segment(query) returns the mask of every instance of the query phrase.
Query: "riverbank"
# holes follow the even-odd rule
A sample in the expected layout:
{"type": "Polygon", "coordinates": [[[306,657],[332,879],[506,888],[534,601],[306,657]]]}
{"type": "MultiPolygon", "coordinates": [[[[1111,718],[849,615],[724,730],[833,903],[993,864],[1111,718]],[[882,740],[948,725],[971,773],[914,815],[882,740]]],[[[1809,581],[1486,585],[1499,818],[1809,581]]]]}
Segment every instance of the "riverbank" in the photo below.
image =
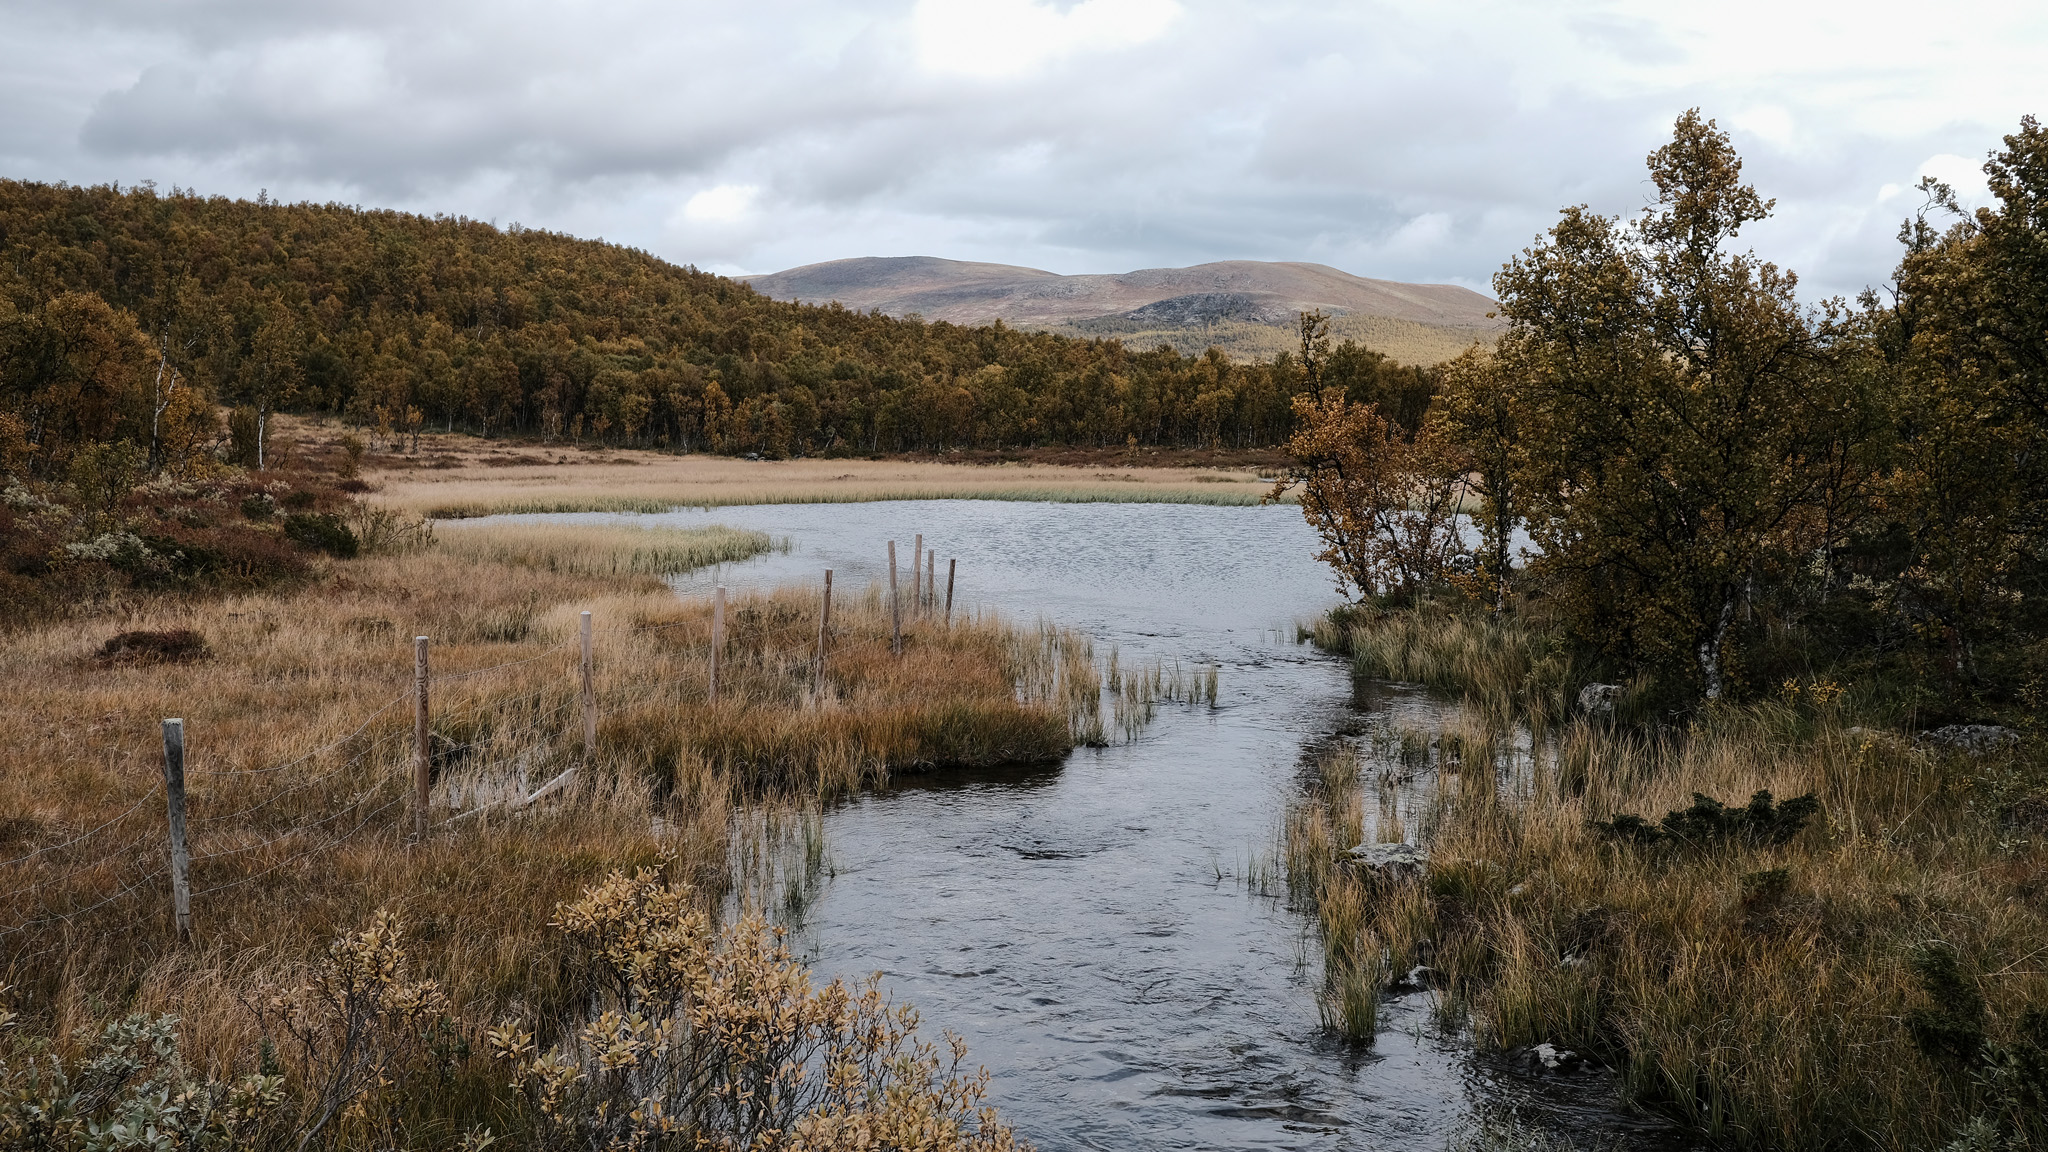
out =
{"type": "Polygon", "coordinates": [[[1468,1014],[1484,1044],[1507,1050],[1546,1044],[1615,1070],[1633,1101],[1676,1118],[1718,1144],[1794,1148],[1927,1148],[1970,1134],[1984,1147],[2037,1148],[2048,1069],[2048,967],[2039,962],[2048,930],[2048,773],[2038,745],[2017,735],[1965,749],[1870,726],[1843,710],[1839,685],[1794,684],[1781,700],[1707,709],[1683,733],[1618,727],[1568,715],[1575,689],[1560,649],[1524,628],[1452,621],[1422,632],[1392,613],[1350,628],[1341,639],[1367,679],[1397,672],[1465,693],[1473,723],[1423,732],[1325,761],[1285,834],[1291,883],[1319,910],[1326,961],[1325,1011],[1339,1028],[1369,1037],[1378,989],[1420,964],[1451,1011],[1468,1014]],[[1405,838],[1429,854],[1419,878],[1338,861],[1352,844],[1405,838]],[[1519,754],[1503,717],[1528,719],[1531,705],[1550,730],[1519,754]],[[1398,781],[1427,770],[1434,786],[1404,811],[1398,781]]]}
{"type": "Polygon", "coordinates": [[[1084,467],[1024,464],[974,465],[895,461],[841,460],[751,461],[713,456],[675,456],[649,452],[561,453],[544,463],[536,453],[511,451],[497,457],[424,457],[412,468],[393,463],[366,474],[380,502],[439,519],[510,513],[585,512],[659,512],[676,507],[946,499],[1256,505],[1271,486],[1253,473],[1209,469],[1084,467]]]}
{"type": "Polygon", "coordinates": [[[278,1067],[292,1107],[316,1107],[332,1050],[294,1047],[292,1029],[264,1012],[336,939],[354,939],[386,913],[404,928],[408,981],[431,980],[438,1015],[420,1022],[432,1072],[392,1102],[424,1146],[453,1146],[470,1127],[519,1124],[483,1031],[506,1014],[537,1022],[545,1040],[576,1024],[592,993],[557,911],[611,872],[659,864],[696,907],[715,910],[761,850],[738,813],[765,800],[808,803],[906,771],[1059,758],[1074,744],[1070,712],[1053,686],[1088,681],[1062,661],[1083,650],[1057,628],[1015,629],[991,617],[908,612],[900,657],[891,648],[893,620],[876,588],[839,587],[822,686],[814,660],[821,621],[815,588],[736,595],[728,605],[717,703],[709,698],[710,604],[678,598],[661,577],[681,566],[757,555],[773,542],[761,533],[560,527],[543,530],[462,525],[384,554],[321,561],[304,580],[249,594],[140,597],[0,636],[0,679],[10,686],[0,737],[16,759],[0,784],[0,986],[7,987],[0,1060],[11,1077],[41,1039],[77,1056],[89,1035],[131,1014],[174,1014],[184,1058],[222,1078],[278,1067]],[[181,943],[170,904],[161,718],[182,718],[191,872],[190,943],[181,943]],[[414,641],[430,636],[428,806],[414,803],[414,641]],[[594,743],[586,747],[579,613],[592,613],[594,743]]]}
{"type": "MultiPolygon", "coordinates": [[[[1170,449],[1025,449],[882,458],[768,460],[605,447],[594,443],[487,440],[463,434],[424,432],[417,436],[361,437],[360,475],[376,503],[440,519],[537,512],[660,512],[672,507],[939,499],[1256,505],[1270,490],[1276,455],[1269,451],[1170,449]]],[[[349,430],[332,422],[280,417],[277,434],[293,453],[338,468],[349,430]]]]}

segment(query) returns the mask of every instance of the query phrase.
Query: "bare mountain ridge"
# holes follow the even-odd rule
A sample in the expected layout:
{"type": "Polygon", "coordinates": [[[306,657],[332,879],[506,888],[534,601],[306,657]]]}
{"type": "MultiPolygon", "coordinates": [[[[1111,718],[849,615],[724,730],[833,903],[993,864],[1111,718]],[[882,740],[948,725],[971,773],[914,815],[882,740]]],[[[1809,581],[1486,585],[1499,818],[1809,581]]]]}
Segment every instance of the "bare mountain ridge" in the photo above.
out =
{"type": "Polygon", "coordinates": [[[1184,268],[1145,269],[1123,274],[1062,275],[1032,268],[925,257],[866,257],[825,262],[741,279],[772,298],[821,304],[836,301],[846,307],[965,324],[984,324],[998,320],[1019,327],[1052,327],[1115,318],[1157,328],[1196,327],[1221,321],[1290,325],[1296,313],[1315,308],[1336,316],[1382,317],[1435,327],[1492,332],[1500,323],[1488,317],[1496,302],[1478,293],[1453,285],[1420,285],[1359,277],[1325,265],[1302,262],[1223,261],[1184,268]]]}

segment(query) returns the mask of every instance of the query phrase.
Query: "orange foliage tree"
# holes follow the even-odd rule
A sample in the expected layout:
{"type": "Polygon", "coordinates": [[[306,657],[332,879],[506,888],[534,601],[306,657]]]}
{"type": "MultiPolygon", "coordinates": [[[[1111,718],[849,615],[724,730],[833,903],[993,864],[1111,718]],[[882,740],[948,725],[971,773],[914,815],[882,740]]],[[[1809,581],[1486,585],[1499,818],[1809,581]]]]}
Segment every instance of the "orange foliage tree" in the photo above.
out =
{"type": "MultiPolygon", "coordinates": [[[[1296,492],[1304,515],[1325,545],[1317,557],[1335,569],[1340,592],[1357,598],[1408,601],[1447,575],[1463,552],[1456,515],[1468,487],[1456,447],[1435,427],[1427,424],[1410,438],[1373,403],[1348,400],[1343,389],[1330,386],[1293,399],[1296,430],[1285,445],[1292,462],[1267,497],[1274,502],[1296,492]]],[[[1302,315],[1300,364],[1311,386],[1320,384],[1328,353],[1327,319],[1315,311],[1302,315]]]]}

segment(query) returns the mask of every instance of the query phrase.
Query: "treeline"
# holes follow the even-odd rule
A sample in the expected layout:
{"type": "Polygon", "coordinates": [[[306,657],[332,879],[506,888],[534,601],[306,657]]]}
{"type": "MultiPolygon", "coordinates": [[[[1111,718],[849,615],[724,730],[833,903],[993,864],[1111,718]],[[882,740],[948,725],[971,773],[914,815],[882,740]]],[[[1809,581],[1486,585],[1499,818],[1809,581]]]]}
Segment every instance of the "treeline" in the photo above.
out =
{"type": "MultiPolygon", "coordinates": [[[[1220,355],[1128,350],[1118,342],[938,323],[773,301],[736,282],[611,244],[457,218],[157,191],[0,181],[0,428],[10,460],[50,474],[80,445],[120,438],[145,448],[153,467],[176,466],[193,452],[219,448],[260,467],[269,413],[313,410],[389,431],[438,428],[695,451],[786,456],[1042,446],[1273,447],[1293,432],[1292,401],[1307,384],[1293,356],[1244,365],[1220,355]],[[244,426],[230,439],[214,415],[221,404],[245,409],[244,426]]],[[[1377,401],[1419,423],[1435,377],[1348,343],[1325,372],[1362,401],[1377,401]]]]}
{"type": "MultiPolygon", "coordinates": [[[[1334,391],[1300,399],[1294,478],[1339,570],[1366,599],[1403,602],[1458,587],[1494,611],[1539,610],[1622,676],[1636,675],[1682,697],[1774,694],[1818,676],[1846,674],[1867,691],[1912,684],[1899,706],[1958,714],[2035,712],[2048,694],[2048,209],[2048,132],[2030,116],[1984,166],[1996,204],[1966,213],[1946,186],[1926,181],[1927,206],[1900,231],[1904,252],[1892,285],[1856,300],[1800,305],[1793,275],[1734,247],[1735,236],[1773,207],[1746,183],[1728,137],[1693,112],[1648,163],[1658,201],[1632,222],[1574,208],[1494,279],[1507,329],[1494,354],[1451,361],[1421,434],[1412,437],[1334,391]],[[1477,506],[1478,548],[1459,538],[1456,509],[1477,506]]],[[[1313,377],[1319,352],[1313,323],[1304,323],[1303,356],[1313,377]]]]}

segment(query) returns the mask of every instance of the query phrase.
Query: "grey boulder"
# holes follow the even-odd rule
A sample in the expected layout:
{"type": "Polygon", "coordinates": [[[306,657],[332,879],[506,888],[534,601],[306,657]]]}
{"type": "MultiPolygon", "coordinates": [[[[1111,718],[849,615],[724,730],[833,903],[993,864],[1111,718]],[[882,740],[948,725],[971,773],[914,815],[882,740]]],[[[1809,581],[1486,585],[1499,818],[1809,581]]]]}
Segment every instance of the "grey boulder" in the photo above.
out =
{"type": "Polygon", "coordinates": [[[1427,851],[1416,845],[1403,842],[1387,843],[1362,843],[1344,853],[1342,859],[1347,864],[1389,879],[1401,879],[1419,876],[1427,867],[1429,860],[1427,851]]]}
{"type": "Polygon", "coordinates": [[[1612,719],[1622,691],[1621,685],[1593,683],[1583,686],[1577,700],[1578,711],[1584,716],[1597,719],[1612,719]]]}
{"type": "Polygon", "coordinates": [[[1955,724],[1923,732],[1915,740],[1924,747],[1977,754],[1981,754],[2011,748],[2020,742],[2020,735],[2012,729],[1996,725],[1968,724],[1955,724]]]}

